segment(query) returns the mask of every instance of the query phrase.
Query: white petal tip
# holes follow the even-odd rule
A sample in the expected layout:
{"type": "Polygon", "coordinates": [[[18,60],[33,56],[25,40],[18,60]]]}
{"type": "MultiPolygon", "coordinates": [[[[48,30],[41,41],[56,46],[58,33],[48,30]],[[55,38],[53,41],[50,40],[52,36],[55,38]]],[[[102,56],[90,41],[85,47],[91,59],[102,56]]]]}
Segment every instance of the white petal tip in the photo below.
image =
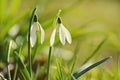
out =
{"type": "Polygon", "coordinates": [[[41,34],[41,39],[40,43],[43,44],[45,36],[45,32],[43,28],[42,27],[38,21],[37,25],[38,23],[38,30],[40,30],[41,34]]]}
{"type": "Polygon", "coordinates": [[[72,39],[68,40],[68,43],[71,44],[72,43],[72,39]]]}
{"type": "Polygon", "coordinates": [[[65,44],[66,43],[62,43],[63,47],[65,44]]]}
{"type": "Polygon", "coordinates": [[[53,46],[54,44],[56,32],[56,28],[55,28],[52,33],[50,39],[50,46],[53,46]]]}

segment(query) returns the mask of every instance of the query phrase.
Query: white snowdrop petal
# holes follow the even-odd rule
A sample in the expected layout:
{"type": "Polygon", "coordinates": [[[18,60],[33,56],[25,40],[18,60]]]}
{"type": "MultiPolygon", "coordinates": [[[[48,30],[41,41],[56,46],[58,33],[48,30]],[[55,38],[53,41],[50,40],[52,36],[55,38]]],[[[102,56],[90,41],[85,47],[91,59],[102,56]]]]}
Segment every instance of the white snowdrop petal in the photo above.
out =
{"type": "Polygon", "coordinates": [[[36,34],[32,34],[30,37],[30,41],[31,47],[35,47],[34,46],[36,42],[36,34]]]}
{"type": "Polygon", "coordinates": [[[16,24],[11,28],[10,29],[8,32],[9,35],[13,37],[17,35],[20,29],[20,26],[17,24],[16,24]]]}
{"type": "Polygon", "coordinates": [[[61,28],[62,28],[65,34],[64,34],[69,44],[73,43],[72,42],[72,40],[70,32],[65,28],[63,24],[61,24],[61,28]]]}
{"type": "Polygon", "coordinates": [[[36,28],[37,24],[35,23],[33,23],[31,27],[30,36],[30,42],[32,47],[34,47],[34,46],[36,42],[36,28]]]}
{"type": "Polygon", "coordinates": [[[41,31],[41,45],[44,41],[45,34],[44,30],[40,24],[38,23],[40,31],[41,31]]]}
{"type": "Polygon", "coordinates": [[[56,32],[56,28],[55,28],[52,33],[50,39],[50,46],[53,46],[55,39],[56,32]]]}
{"type": "Polygon", "coordinates": [[[62,44],[65,45],[65,34],[63,28],[62,30],[62,26],[63,25],[59,24],[59,37],[62,44]]]}
{"type": "Polygon", "coordinates": [[[31,34],[36,34],[36,29],[37,23],[34,22],[31,27],[30,34],[33,35],[31,34]]]}

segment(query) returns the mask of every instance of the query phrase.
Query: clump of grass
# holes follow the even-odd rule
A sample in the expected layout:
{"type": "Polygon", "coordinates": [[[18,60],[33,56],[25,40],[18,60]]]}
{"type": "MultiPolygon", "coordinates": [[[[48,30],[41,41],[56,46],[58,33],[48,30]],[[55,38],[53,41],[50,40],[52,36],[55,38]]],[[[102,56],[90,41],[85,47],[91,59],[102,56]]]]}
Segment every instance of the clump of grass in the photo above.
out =
{"type": "MultiPolygon", "coordinates": [[[[35,55],[38,45],[35,45],[35,51],[32,52],[35,54],[30,54],[32,53],[31,42],[31,35],[34,35],[31,32],[31,28],[33,21],[34,23],[34,17],[36,20],[35,14],[36,16],[35,11],[36,13],[36,8],[34,8],[31,15],[29,23],[28,32],[28,47],[27,45],[28,50],[28,54],[27,59],[28,59],[26,63],[25,63],[23,58],[22,57],[21,50],[22,46],[19,47],[18,50],[14,50],[14,58],[16,62],[16,63],[13,80],[15,80],[19,78],[20,77],[16,74],[20,72],[20,74],[24,80],[33,80],[36,74],[37,76],[39,72],[35,73],[33,73],[32,66],[35,66],[31,64],[35,63],[33,62],[35,61],[31,59],[33,58],[34,60],[35,55]],[[29,65],[26,65],[27,64],[29,65]]],[[[61,17],[60,16],[61,10],[59,10],[57,14],[57,16],[55,16],[55,18],[53,22],[53,26],[59,25],[58,26],[58,27],[54,29],[51,36],[49,48],[48,54],[47,69],[46,67],[47,73],[46,71],[45,79],[49,80],[51,79],[50,74],[54,74],[50,72],[51,66],[51,59],[52,51],[54,44],[55,40],[55,36],[57,32],[55,31],[58,29],[60,40],[61,44],[65,46],[65,42],[68,41],[71,45],[72,41],[71,36],[69,32],[64,26],[62,23],[61,17]]],[[[78,44],[75,50],[75,56],[72,58],[73,64],[70,66],[72,66],[68,73],[66,73],[70,76],[67,76],[63,75],[63,68],[62,61],[63,63],[62,59],[57,59],[57,65],[56,69],[57,67],[56,73],[57,71],[57,75],[55,75],[56,78],[54,79],[59,80],[65,80],[63,79],[75,80],[77,79],[90,70],[105,62],[112,57],[107,57],[83,69],[80,69],[75,72],[74,73],[74,68],[76,61],[77,57],[77,53],[76,51],[78,51],[79,44],[78,44]],[[66,77],[68,78],[65,78],[66,77]]],[[[11,74],[9,68],[9,64],[10,52],[12,43],[10,42],[8,50],[7,59],[7,68],[8,80],[11,80],[11,74]]],[[[93,53],[85,60],[83,64],[87,63],[97,52],[101,47],[104,43],[106,39],[104,40],[98,45],[93,53]]],[[[5,79],[1,74],[0,77],[4,80],[5,80],[5,79]]],[[[34,25],[33,29],[35,27],[34,25]]],[[[38,26],[37,24],[36,26],[38,26]]],[[[39,68],[41,68],[40,66],[39,68]]],[[[42,33],[42,30],[41,31],[42,33]]]]}

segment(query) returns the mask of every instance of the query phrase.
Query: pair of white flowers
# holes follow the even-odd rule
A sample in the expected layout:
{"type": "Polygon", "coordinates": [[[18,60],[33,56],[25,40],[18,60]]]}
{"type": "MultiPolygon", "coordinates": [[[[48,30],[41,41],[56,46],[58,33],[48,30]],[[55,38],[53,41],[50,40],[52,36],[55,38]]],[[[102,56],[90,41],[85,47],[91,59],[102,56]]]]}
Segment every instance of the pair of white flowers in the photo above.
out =
{"type": "MultiPolygon", "coordinates": [[[[53,46],[54,44],[55,38],[57,31],[58,28],[60,42],[64,45],[65,45],[66,41],[67,40],[70,45],[72,43],[72,39],[70,33],[64,26],[62,23],[60,18],[59,17],[57,21],[58,23],[58,27],[55,27],[51,35],[50,40],[50,46],[53,46]]],[[[37,19],[37,18],[36,14],[34,17],[34,21],[31,27],[30,36],[30,42],[32,47],[34,47],[34,46],[36,42],[36,32],[39,31],[41,32],[41,40],[40,38],[41,42],[40,40],[41,44],[44,42],[45,34],[45,32],[41,25],[40,24],[37,19]]]]}

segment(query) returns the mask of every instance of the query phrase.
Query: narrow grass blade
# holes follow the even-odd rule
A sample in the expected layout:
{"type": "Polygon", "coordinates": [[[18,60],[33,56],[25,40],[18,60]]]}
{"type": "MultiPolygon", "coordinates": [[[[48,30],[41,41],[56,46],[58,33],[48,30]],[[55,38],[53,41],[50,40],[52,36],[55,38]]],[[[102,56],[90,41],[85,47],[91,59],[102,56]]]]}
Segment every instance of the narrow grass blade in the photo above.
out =
{"type": "Polygon", "coordinates": [[[78,78],[85,73],[90,70],[96,67],[106,61],[112,57],[110,56],[111,57],[107,57],[93,64],[82,70],[79,70],[74,73],[70,80],[74,80],[74,78],[77,79],[78,78]]]}
{"type": "Polygon", "coordinates": [[[63,76],[61,68],[62,59],[57,60],[59,59],[56,60],[57,65],[57,69],[56,80],[63,80],[63,76]]]}
{"type": "Polygon", "coordinates": [[[77,58],[77,54],[73,59],[73,61],[70,72],[71,74],[73,72],[76,62],[77,58]]]}
{"type": "MultiPolygon", "coordinates": [[[[80,39],[78,39],[74,52],[74,55],[71,61],[69,62],[73,64],[69,65],[71,66],[70,71],[70,75],[72,74],[77,60],[77,56],[79,51],[80,44],[79,46],[80,42],[80,39]]],[[[72,76],[70,76],[70,77],[71,77],[72,76]]]]}
{"type": "Polygon", "coordinates": [[[48,59],[47,72],[47,80],[49,80],[50,76],[49,78],[50,74],[50,71],[51,59],[52,47],[50,45],[49,50],[49,54],[48,59]]]}
{"type": "Polygon", "coordinates": [[[18,64],[15,65],[14,77],[13,75],[13,80],[16,80],[17,72],[18,68],[18,64]]]}
{"type": "Polygon", "coordinates": [[[79,51],[80,45],[80,39],[78,39],[76,45],[75,49],[74,50],[74,54],[72,60],[71,58],[70,64],[71,62],[72,61],[76,58],[79,51]]]}
{"type": "Polygon", "coordinates": [[[105,42],[106,40],[107,39],[103,39],[96,48],[92,53],[83,63],[83,64],[87,63],[90,59],[94,57],[94,55],[98,54],[97,53],[105,42]]]}
{"type": "Polygon", "coordinates": [[[30,77],[30,75],[26,67],[25,66],[25,65],[22,60],[20,56],[16,51],[15,53],[15,57],[17,61],[18,65],[20,69],[20,71],[23,77],[25,77],[25,80],[32,80],[30,77]]]}
{"type": "Polygon", "coordinates": [[[9,67],[9,61],[10,55],[12,44],[12,39],[9,44],[7,57],[7,68],[8,80],[11,80],[11,77],[9,67]]]}
{"type": "MultiPolygon", "coordinates": [[[[16,79],[18,68],[18,63],[16,61],[15,68],[13,78],[13,80],[17,80],[16,79]]],[[[19,49],[19,55],[21,52],[21,48],[17,48],[19,49]]]]}

